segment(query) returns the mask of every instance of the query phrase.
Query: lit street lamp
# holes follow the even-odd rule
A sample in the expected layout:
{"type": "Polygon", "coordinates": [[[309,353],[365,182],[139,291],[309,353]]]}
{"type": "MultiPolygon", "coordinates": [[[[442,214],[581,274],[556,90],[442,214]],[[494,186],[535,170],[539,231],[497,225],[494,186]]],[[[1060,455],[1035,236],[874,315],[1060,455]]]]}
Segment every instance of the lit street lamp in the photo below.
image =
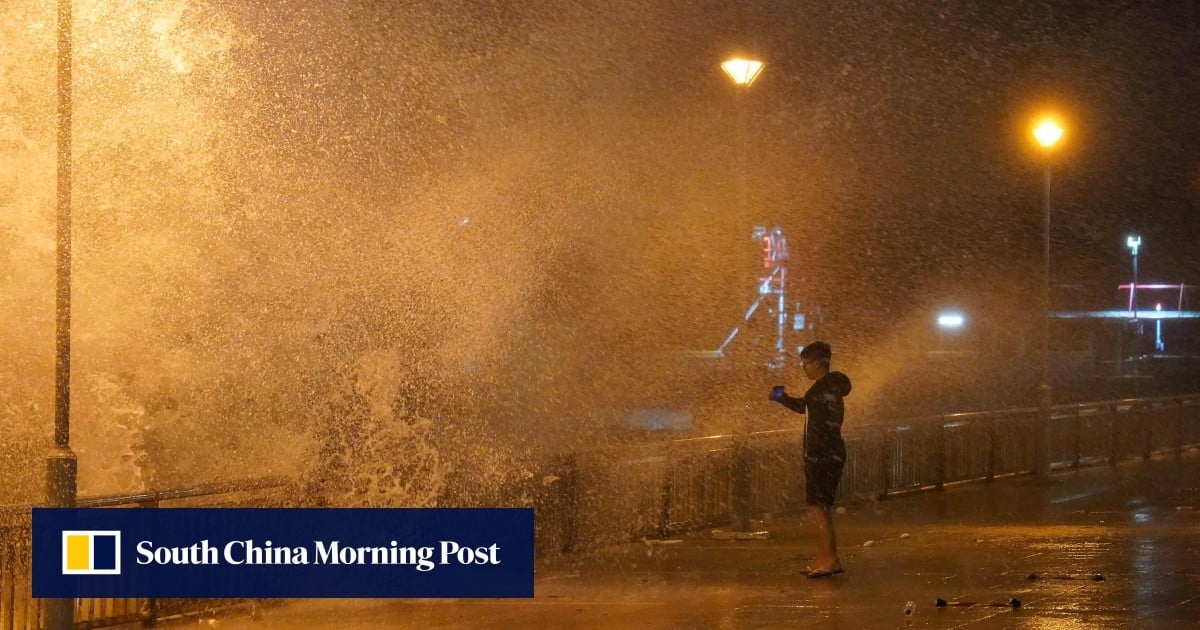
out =
{"type": "MultiPolygon", "coordinates": [[[[745,99],[747,89],[761,73],[765,64],[761,61],[739,58],[733,58],[722,63],[721,67],[734,83],[738,93],[738,114],[741,140],[739,174],[739,202],[743,220],[747,220],[749,216],[747,174],[748,150],[748,109],[745,99]]],[[[734,434],[731,488],[732,500],[732,530],[739,532],[748,532],[751,528],[752,509],[751,457],[743,424],[739,422],[734,434]]]]}
{"type": "Polygon", "coordinates": [[[1049,378],[1049,333],[1050,237],[1051,195],[1051,150],[1063,136],[1064,130],[1053,120],[1047,119],[1040,122],[1033,130],[1034,137],[1045,153],[1044,190],[1044,235],[1042,299],[1042,339],[1040,381],[1037,394],[1039,432],[1035,444],[1035,476],[1042,481],[1049,480],[1050,466],[1050,428],[1052,393],[1049,378]]]}
{"type": "Polygon", "coordinates": [[[955,312],[946,312],[938,315],[937,320],[938,326],[943,329],[961,329],[965,322],[965,318],[962,314],[955,312]]]}
{"type": "Polygon", "coordinates": [[[720,64],[722,68],[734,82],[738,86],[748,87],[759,75],[764,67],[765,63],[755,60],[750,60],[738,58],[734,58],[720,64]]]}

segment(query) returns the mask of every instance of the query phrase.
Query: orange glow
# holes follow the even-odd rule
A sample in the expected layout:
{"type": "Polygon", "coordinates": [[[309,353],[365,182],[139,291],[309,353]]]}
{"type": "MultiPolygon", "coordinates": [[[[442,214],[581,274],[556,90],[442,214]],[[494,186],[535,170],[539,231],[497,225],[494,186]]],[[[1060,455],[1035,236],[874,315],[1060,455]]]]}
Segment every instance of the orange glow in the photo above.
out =
{"type": "Polygon", "coordinates": [[[738,86],[749,86],[759,75],[764,67],[764,63],[759,61],[736,58],[721,63],[722,68],[738,86]]]}
{"type": "Polygon", "coordinates": [[[1045,148],[1050,148],[1056,144],[1064,134],[1064,130],[1054,120],[1044,120],[1034,128],[1032,133],[1040,145],[1045,148]]]}

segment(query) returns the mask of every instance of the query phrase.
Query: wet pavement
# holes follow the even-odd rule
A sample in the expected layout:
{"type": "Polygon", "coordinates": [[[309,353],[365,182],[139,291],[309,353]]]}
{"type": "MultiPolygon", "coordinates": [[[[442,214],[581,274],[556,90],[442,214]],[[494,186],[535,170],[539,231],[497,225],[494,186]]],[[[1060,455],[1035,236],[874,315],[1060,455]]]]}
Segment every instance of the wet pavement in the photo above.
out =
{"type": "Polygon", "coordinates": [[[717,541],[707,532],[682,535],[670,542],[638,542],[538,563],[535,598],[528,600],[302,600],[270,605],[254,619],[233,615],[208,621],[217,627],[262,630],[282,628],[714,628],[1200,628],[1200,454],[1059,473],[1048,487],[1022,477],[846,506],[835,519],[845,574],[810,580],[802,573],[813,545],[812,530],[801,516],[767,520],[768,540],[717,541]],[[938,597],[951,605],[935,607],[938,597]]]}

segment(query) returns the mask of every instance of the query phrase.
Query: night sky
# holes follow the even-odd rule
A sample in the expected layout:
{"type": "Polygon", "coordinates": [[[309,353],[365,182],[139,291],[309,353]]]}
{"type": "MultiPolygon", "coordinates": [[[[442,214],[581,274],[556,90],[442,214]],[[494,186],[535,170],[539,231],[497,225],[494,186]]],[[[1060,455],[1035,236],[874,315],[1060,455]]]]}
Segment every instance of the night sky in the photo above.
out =
{"type": "Polygon", "coordinates": [[[977,289],[1021,282],[1040,262],[1043,158],[1030,142],[1029,130],[1037,112],[1057,112],[1067,132],[1053,158],[1052,281],[1088,287],[1076,307],[1098,307],[1116,298],[1115,284],[1128,279],[1129,257],[1123,238],[1132,231],[1143,235],[1142,281],[1189,282],[1199,273],[1197,203],[1200,192],[1200,119],[1195,115],[1200,79],[1195,62],[1200,42],[1195,5],[1188,3],[1105,3],[1061,2],[876,4],[840,3],[836,9],[765,10],[745,16],[766,59],[778,59],[754,87],[758,110],[789,109],[790,118],[757,117],[767,156],[794,156],[795,163],[775,175],[794,184],[783,202],[784,222],[802,239],[808,230],[838,233],[838,239],[815,237],[814,250],[839,266],[839,276],[854,284],[886,278],[884,294],[900,298],[906,290],[960,284],[977,289]],[[827,195],[794,193],[813,178],[827,195]],[[799,209],[807,199],[819,198],[817,215],[799,209]]]}
{"type": "Polygon", "coordinates": [[[695,338],[721,340],[750,297],[740,271],[756,264],[757,253],[746,236],[750,223],[780,224],[792,238],[792,277],[802,299],[819,301],[832,316],[827,335],[861,349],[895,333],[899,318],[950,303],[1009,327],[1027,327],[1041,286],[1044,154],[1031,142],[1035,116],[1051,111],[1063,122],[1067,134],[1052,155],[1052,303],[1055,308],[1098,309],[1122,304],[1117,284],[1129,281],[1131,263],[1125,235],[1142,234],[1141,282],[1195,282],[1200,275],[1200,121],[1196,103],[1200,101],[1200,9],[1192,2],[877,2],[865,0],[835,3],[687,3],[567,12],[566,21],[624,35],[608,47],[587,35],[563,44],[562,67],[547,69],[535,92],[578,95],[572,103],[621,129],[643,119],[671,130],[645,134],[640,141],[601,139],[596,148],[617,154],[617,163],[664,175],[644,192],[652,202],[685,199],[691,208],[648,218],[647,225],[677,230],[677,245],[691,254],[677,272],[693,279],[665,288],[702,329],[695,338]],[[738,98],[714,62],[736,52],[756,55],[768,66],[742,100],[749,111],[749,212],[741,212],[737,195],[738,98]],[[571,62],[591,46],[606,52],[585,72],[571,62]],[[672,151],[672,130],[686,136],[683,150],[672,151]],[[723,305],[718,315],[706,301],[716,296],[723,305]]]}
{"type": "MultiPolygon", "coordinates": [[[[1044,156],[1029,134],[1037,115],[1056,113],[1067,133],[1052,155],[1051,283],[1054,308],[1098,309],[1122,303],[1116,285],[1131,276],[1126,234],[1141,234],[1140,282],[1195,282],[1200,273],[1200,120],[1196,105],[1200,100],[1200,9],[1192,2],[956,2],[751,3],[723,9],[711,5],[724,36],[671,59],[675,63],[720,57],[734,51],[754,51],[768,66],[746,96],[751,112],[752,219],[784,225],[793,239],[793,275],[806,277],[802,291],[832,309],[838,324],[829,333],[851,343],[888,335],[897,311],[954,304],[1007,321],[1021,321],[1022,313],[1036,309],[1041,266],[1044,156]]],[[[702,77],[694,70],[671,82],[676,99],[731,97],[716,69],[702,77]]],[[[642,86],[649,91],[662,74],[652,73],[642,86]]]]}

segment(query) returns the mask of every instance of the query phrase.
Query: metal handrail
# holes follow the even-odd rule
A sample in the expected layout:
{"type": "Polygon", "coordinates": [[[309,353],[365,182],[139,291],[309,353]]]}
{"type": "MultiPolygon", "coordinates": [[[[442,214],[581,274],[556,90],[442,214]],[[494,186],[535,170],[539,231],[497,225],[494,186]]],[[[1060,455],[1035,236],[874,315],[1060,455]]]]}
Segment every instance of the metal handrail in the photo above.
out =
{"type": "MultiPolygon", "coordinates": [[[[0,586],[0,629],[7,630],[26,627],[39,628],[45,612],[41,600],[33,599],[29,581],[31,511],[36,505],[9,505],[0,507],[0,586]]],[[[207,611],[256,604],[255,600],[174,600],[170,603],[153,598],[77,598],[74,607],[77,627],[90,628],[125,624],[139,621],[148,626],[159,619],[197,614],[207,611]]],[[[110,508],[125,507],[158,508],[165,502],[286,488],[293,483],[287,478],[279,476],[207,483],[183,488],[82,498],[76,507],[91,508],[110,508]]]]}
{"type": "Polygon", "coordinates": [[[166,501],[250,491],[280,488],[290,485],[294,481],[282,476],[263,477],[205,484],[183,488],[121,495],[112,495],[86,498],[77,502],[77,507],[84,508],[111,507],[123,505],[132,505],[157,504],[166,501]]]}

